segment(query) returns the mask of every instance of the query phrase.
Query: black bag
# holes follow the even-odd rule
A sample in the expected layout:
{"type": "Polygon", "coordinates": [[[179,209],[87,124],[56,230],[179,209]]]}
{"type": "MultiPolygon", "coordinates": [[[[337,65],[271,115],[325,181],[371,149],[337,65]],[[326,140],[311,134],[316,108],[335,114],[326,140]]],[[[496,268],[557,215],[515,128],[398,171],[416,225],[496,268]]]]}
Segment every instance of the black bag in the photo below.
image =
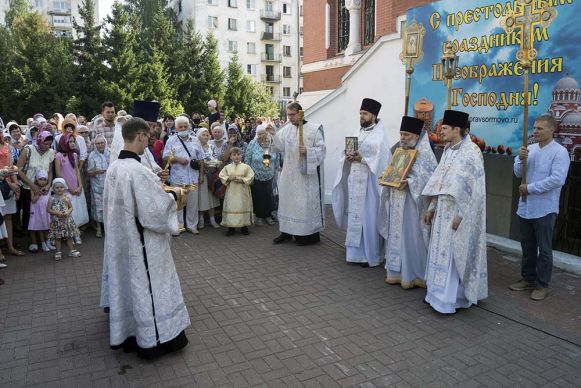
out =
{"type": "MultiPolygon", "coordinates": [[[[12,190],[8,184],[5,180],[1,180],[3,181],[0,181],[0,190],[2,194],[3,199],[6,200],[12,197],[13,193],[12,190]]],[[[1,226],[1,222],[0,224],[1,226]]]]}
{"type": "Polygon", "coordinates": [[[190,161],[189,166],[194,170],[199,170],[200,168],[200,163],[198,160],[192,159],[190,158],[192,157],[188,149],[182,139],[177,134],[178,138],[186,151],[190,159],[190,161]]]}

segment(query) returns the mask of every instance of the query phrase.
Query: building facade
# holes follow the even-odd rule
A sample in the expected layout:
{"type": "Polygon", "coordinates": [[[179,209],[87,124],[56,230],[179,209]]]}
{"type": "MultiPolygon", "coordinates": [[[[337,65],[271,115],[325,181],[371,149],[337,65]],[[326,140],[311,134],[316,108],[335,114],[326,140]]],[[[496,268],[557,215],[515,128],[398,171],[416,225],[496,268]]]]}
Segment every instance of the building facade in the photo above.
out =
{"type": "Polygon", "coordinates": [[[305,25],[304,36],[307,43],[304,49],[304,63],[302,69],[304,77],[304,89],[307,99],[311,96],[315,99],[322,97],[340,86],[342,78],[365,51],[383,36],[394,33],[398,30],[397,19],[404,14],[410,8],[430,2],[430,0],[309,0],[304,7],[304,17],[305,25]]]}
{"type": "MultiPolygon", "coordinates": [[[[58,36],[73,37],[73,18],[78,22],[80,22],[78,7],[82,0],[29,0],[30,10],[39,12],[47,22],[53,33],[58,36]]],[[[0,23],[5,24],[5,16],[10,6],[11,0],[0,0],[0,23]]],[[[94,0],[96,12],[99,6],[99,0],[94,0]]],[[[95,15],[97,21],[99,15],[95,15]]]]}
{"type": "Polygon", "coordinates": [[[239,61],[245,72],[257,81],[263,82],[268,86],[273,98],[279,102],[281,107],[294,98],[302,91],[302,79],[300,71],[302,62],[302,52],[303,0],[172,0],[170,3],[182,24],[189,19],[193,19],[196,30],[205,35],[210,31],[216,36],[218,43],[220,63],[222,67],[226,68],[234,52],[238,53],[239,61]]]}

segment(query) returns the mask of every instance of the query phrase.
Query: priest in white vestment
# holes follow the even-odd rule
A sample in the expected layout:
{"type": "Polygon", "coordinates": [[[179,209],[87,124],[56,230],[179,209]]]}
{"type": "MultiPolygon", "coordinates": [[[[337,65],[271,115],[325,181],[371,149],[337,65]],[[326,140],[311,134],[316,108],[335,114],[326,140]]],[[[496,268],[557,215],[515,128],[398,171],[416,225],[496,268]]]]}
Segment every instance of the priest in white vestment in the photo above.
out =
{"type": "Polygon", "coordinates": [[[427,184],[422,194],[431,198],[429,208],[424,217],[425,223],[432,225],[428,255],[427,278],[427,294],[425,300],[437,311],[444,314],[454,313],[457,308],[467,308],[488,296],[486,229],[486,203],[485,176],[482,153],[467,135],[468,114],[457,111],[447,110],[444,115],[441,133],[447,145],[437,168],[427,184]]]}
{"type": "Polygon", "coordinates": [[[289,121],[286,126],[276,133],[274,145],[276,152],[284,152],[283,167],[278,181],[279,200],[278,217],[279,221],[280,235],[273,240],[275,244],[283,243],[290,240],[294,237],[298,245],[310,245],[320,242],[319,232],[324,229],[323,184],[323,166],[326,150],[322,125],[307,122],[303,120],[303,145],[299,145],[299,121],[298,112],[303,108],[297,103],[290,103],[287,108],[287,114],[289,121]]]}
{"type": "Polygon", "coordinates": [[[332,192],[332,203],[335,220],[339,227],[347,232],[345,244],[347,262],[367,267],[379,266],[382,261],[382,253],[383,241],[377,228],[377,217],[380,201],[381,187],[378,180],[386,166],[391,154],[387,134],[382,122],[377,117],[381,108],[381,103],[366,97],[362,102],[360,110],[360,128],[352,136],[358,138],[358,149],[353,152],[346,151],[342,153],[337,177],[332,192]]]}
{"type": "Polygon", "coordinates": [[[105,255],[108,259],[108,287],[110,335],[110,344],[113,349],[121,348],[127,352],[136,351],[140,358],[153,358],[182,348],[188,344],[184,331],[191,323],[184,301],[170,246],[171,234],[178,230],[175,198],[163,190],[160,179],[142,164],[139,156],[148,145],[149,127],[143,119],[132,118],[123,125],[123,134],[125,145],[118,158],[110,167],[106,176],[104,196],[105,255]]]}
{"type": "Polygon", "coordinates": [[[429,198],[421,195],[423,190],[438,164],[430,145],[428,135],[423,129],[424,122],[416,118],[404,116],[401,122],[399,147],[406,149],[413,149],[417,150],[416,159],[402,186],[396,188],[385,186],[382,191],[378,220],[378,228],[380,233],[385,240],[385,264],[386,272],[385,283],[390,284],[398,284],[405,289],[417,287],[426,288],[425,278],[430,227],[423,222],[423,216],[429,205],[429,198]]]}
{"type": "MultiPolygon", "coordinates": [[[[133,104],[133,117],[138,117],[144,119],[148,124],[151,130],[155,131],[157,126],[157,121],[160,109],[160,103],[153,101],[145,101],[135,100],[133,104]]],[[[111,163],[117,159],[121,150],[123,149],[124,143],[121,127],[120,125],[116,125],[110,149],[110,158],[109,162],[111,163]]],[[[148,146],[140,156],[142,163],[157,175],[162,175],[162,168],[156,163],[153,155],[148,146]]]]}

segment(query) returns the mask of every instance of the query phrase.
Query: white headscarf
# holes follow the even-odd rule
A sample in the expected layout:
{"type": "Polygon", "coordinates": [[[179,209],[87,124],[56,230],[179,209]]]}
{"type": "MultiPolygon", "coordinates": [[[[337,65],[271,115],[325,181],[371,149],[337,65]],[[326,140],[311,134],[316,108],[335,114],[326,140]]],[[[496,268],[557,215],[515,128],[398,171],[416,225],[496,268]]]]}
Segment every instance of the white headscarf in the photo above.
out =
{"type": "Polygon", "coordinates": [[[66,191],[67,189],[68,191],[68,186],[66,182],[63,178],[54,178],[51,187],[52,190],[54,190],[55,185],[59,183],[63,185],[66,191]]]}

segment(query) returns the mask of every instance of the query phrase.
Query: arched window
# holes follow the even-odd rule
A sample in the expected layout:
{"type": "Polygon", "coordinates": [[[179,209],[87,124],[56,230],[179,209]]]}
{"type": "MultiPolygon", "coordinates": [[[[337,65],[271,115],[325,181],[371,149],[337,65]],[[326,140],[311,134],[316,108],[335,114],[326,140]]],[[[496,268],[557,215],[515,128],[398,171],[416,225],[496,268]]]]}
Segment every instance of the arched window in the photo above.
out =
{"type": "Polygon", "coordinates": [[[345,0],[339,0],[338,3],[338,51],[341,52],[346,48],[349,42],[349,12],[345,5],[345,0]]]}
{"type": "Polygon", "coordinates": [[[375,0],[366,0],[364,10],[364,46],[374,43],[375,35],[375,0]]]}

